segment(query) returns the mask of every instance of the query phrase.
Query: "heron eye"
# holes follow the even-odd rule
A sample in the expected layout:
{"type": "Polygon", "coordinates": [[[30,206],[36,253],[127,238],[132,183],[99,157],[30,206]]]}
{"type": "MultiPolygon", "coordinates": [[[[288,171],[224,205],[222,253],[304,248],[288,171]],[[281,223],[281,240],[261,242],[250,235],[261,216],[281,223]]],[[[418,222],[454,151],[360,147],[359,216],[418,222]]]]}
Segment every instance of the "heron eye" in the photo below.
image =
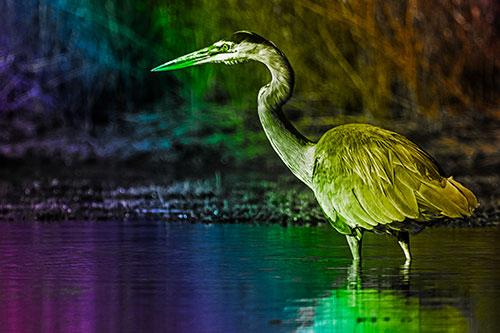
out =
{"type": "Polygon", "coordinates": [[[229,49],[229,45],[227,44],[223,44],[220,48],[219,50],[222,52],[227,52],[229,49]]]}

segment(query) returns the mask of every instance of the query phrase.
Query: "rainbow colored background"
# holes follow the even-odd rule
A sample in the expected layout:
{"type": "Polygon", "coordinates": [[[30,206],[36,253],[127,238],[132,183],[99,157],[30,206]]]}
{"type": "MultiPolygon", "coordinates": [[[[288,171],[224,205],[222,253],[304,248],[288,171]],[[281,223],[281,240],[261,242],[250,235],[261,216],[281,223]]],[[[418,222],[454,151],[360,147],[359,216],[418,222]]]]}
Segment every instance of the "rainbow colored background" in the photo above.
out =
{"type": "MultiPolygon", "coordinates": [[[[439,134],[452,124],[499,119],[500,91],[500,49],[498,21],[500,5],[494,0],[438,1],[385,1],[363,0],[342,1],[312,0],[288,1],[249,1],[233,0],[211,1],[164,1],[142,0],[105,1],[49,0],[4,0],[0,4],[0,155],[6,158],[39,158],[62,159],[68,162],[99,158],[125,160],[145,155],[152,160],[169,161],[218,161],[236,163],[273,155],[260,128],[255,110],[257,90],[266,82],[268,75],[263,65],[246,64],[233,67],[210,65],[169,73],[151,73],[150,69],[170,59],[208,45],[238,30],[252,30],[273,41],[288,57],[296,72],[297,82],[294,97],[287,106],[287,114],[300,130],[314,139],[333,125],[348,122],[369,122],[402,132],[426,146],[424,138],[439,134]]],[[[440,150],[459,148],[462,140],[453,138],[452,142],[426,145],[434,154],[440,150]]],[[[484,141],[474,141],[471,155],[491,152],[484,141]]]]}
{"type": "MultiPolygon", "coordinates": [[[[170,166],[181,162],[188,173],[197,166],[218,170],[218,165],[235,166],[250,164],[269,171],[266,166],[282,165],[261,130],[256,111],[257,90],[270,78],[263,65],[248,63],[236,66],[209,65],[165,73],[151,73],[151,68],[186,53],[199,49],[242,29],[253,31],[271,40],[287,55],[297,75],[294,96],[285,106],[286,114],[303,133],[313,139],[332,126],[350,122],[367,122],[403,133],[429,151],[451,175],[498,173],[500,166],[500,2],[493,0],[299,0],[295,1],[265,0],[1,0],[0,5],[0,164],[6,180],[10,174],[5,161],[44,164],[48,161],[72,165],[80,162],[113,161],[159,162],[170,166]]],[[[165,319],[173,322],[181,315],[200,319],[199,327],[211,327],[228,319],[219,312],[226,299],[239,301],[242,288],[237,283],[231,291],[212,295],[205,278],[226,282],[226,267],[249,266],[246,253],[259,254],[258,248],[241,247],[245,254],[231,256],[237,263],[224,261],[220,252],[236,247],[220,247],[224,238],[239,246],[248,240],[249,231],[242,232],[243,238],[221,237],[204,243],[203,226],[194,224],[195,232],[180,232],[199,254],[202,244],[213,260],[194,259],[199,265],[182,271],[175,264],[176,236],[165,246],[170,224],[143,227],[148,237],[141,237],[136,225],[97,223],[84,225],[83,232],[70,223],[35,224],[25,232],[25,223],[4,223],[8,231],[0,235],[6,257],[4,290],[0,290],[0,317],[8,330],[32,330],[42,326],[58,329],[61,323],[76,330],[91,330],[97,327],[123,327],[128,331],[145,323],[132,321],[136,318],[153,318],[150,325],[159,328],[165,319]],[[131,250],[109,251],[109,243],[140,239],[131,250]],[[189,295],[172,296],[185,278],[189,295]],[[94,309],[99,305],[119,315],[108,317],[94,309]],[[150,279],[154,273],[171,278],[168,282],[150,279]],[[169,309],[188,298],[186,309],[169,309]],[[18,275],[25,267],[41,274],[18,275]],[[156,282],[159,289],[152,293],[148,282],[156,282]],[[138,278],[139,288],[126,282],[138,278]],[[109,279],[122,283],[110,288],[109,279]],[[17,234],[25,243],[15,244],[17,234]],[[37,277],[48,272],[41,283],[37,277]],[[151,305],[165,312],[152,311],[151,305]],[[213,306],[209,314],[201,311],[213,306]],[[44,295],[32,300],[29,295],[44,295]]],[[[352,292],[342,286],[333,293],[324,282],[338,279],[341,265],[329,270],[327,262],[298,261],[298,270],[291,270],[283,281],[310,281],[325,297],[313,300],[319,318],[327,318],[337,310],[354,318],[375,318],[372,303],[391,304],[406,311],[393,312],[399,318],[409,311],[411,320],[432,313],[412,295],[371,287],[352,292]],[[310,278],[311,267],[322,273],[310,278]],[[351,299],[361,305],[354,312],[351,299]]],[[[459,290],[462,299],[485,300],[479,291],[490,290],[494,278],[483,272],[483,253],[493,246],[479,247],[474,261],[456,259],[465,266],[456,266],[441,280],[454,287],[416,288],[410,291],[459,290]],[[480,295],[471,298],[459,271],[464,267],[484,278],[472,289],[480,295]]],[[[281,284],[273,271],[260,270],[259,264],[273,265],[266,254],[256,258],[248,268],[259,275],[248,288],[264,299],[248,304],[266,304],[272,292],[286,300],[303,300],[306,289],[281,284]]],[[[285,246],[304,253],[297,245],[304,236],[316,231],[311,258],[331,256],[331,238],[318,247],[319,228],[281,228],[266,234],[254,228],[255,235],[278,240],[270,248],[281,249],[285,246]]],[[[459,307],[445,306],[438,310],[450,329],[470,325],[462,315],[469,315],[470,303],[459,307]]],[[[56,193],[58,178],[25,183],[22,176],[19,195],[46,182],[56,187],[40,200],[57,207],[54,197],[71,195],[56,193]]],[[[478,302],[479,319],[495,315],[488,302],[478,302]]],[[[483,193],[494,186],[487,177],[482,180],[483,193]]],[[[2,184],[3,193],[15,192],[17,188],[2,184]]],[[[432,271],[423,281],[434,283],[436,274],[432,271]]],[[[233,317],[229,323],[238,329],[239,317],[233,317]]],[[[247,317],[247,308],[242,306],[242,318],[247,317]]],[[[216,172],[215,183],[220,182],[220,173],[216,172]]],[[[278,263],[288,268],[289,260],[278,263]]]]}

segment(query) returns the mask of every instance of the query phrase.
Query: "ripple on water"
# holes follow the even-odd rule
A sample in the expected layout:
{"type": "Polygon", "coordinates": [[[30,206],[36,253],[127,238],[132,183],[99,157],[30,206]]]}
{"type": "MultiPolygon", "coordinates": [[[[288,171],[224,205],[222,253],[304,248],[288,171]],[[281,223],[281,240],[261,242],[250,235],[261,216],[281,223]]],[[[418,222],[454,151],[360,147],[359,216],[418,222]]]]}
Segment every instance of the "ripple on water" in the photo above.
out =
{"type": "Polygon", "coordinates": [[[500,228],[469,229],[431,228],[411,239],[415,260],[406,266],[402,254],[394,239],[368,234],[364,242],[364,259],[360,267],[352,264],[345,239],[329,227],[302,228],[296,227],[234,225],[214,225],[149,222],[138,223],[88,222],[39,223],[0,222],[0,332],[39,331],[181,331],[185,332],[214,331],[294,331],[307,332],[335,330],[422,331],[428,332],[490,330],[495,327],[500,300],[500,243],[500,228]]]}

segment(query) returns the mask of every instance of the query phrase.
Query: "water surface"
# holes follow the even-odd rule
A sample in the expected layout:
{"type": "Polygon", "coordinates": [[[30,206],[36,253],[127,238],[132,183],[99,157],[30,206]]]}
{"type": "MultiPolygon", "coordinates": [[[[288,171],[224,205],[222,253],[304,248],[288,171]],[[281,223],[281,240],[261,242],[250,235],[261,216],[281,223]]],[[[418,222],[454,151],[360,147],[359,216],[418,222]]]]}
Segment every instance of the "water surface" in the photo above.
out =
{"type": "Polygon", "coordinates": [[[414,259],[411,266],[405,264],[402,252],[392,238],[368,234],[364,242],[364,258],[360,267],[352,264],[345,239],[328,226],[315,228],[241,225],[213,225],[155,222],[62,222],[58,223],[0,222],[0,332],[138,332],[287,332],[372,331],[439,332],[496,331],[500,305],[500,228],[431,228],[412,238],[414,259]]]}

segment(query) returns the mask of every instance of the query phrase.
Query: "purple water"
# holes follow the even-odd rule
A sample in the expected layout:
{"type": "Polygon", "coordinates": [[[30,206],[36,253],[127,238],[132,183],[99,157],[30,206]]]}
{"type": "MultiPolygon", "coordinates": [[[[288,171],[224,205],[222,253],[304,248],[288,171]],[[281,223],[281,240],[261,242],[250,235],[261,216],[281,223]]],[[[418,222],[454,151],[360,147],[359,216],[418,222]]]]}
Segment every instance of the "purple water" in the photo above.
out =
{"type": "Polygon", "coordinates": [[[351,264],[345,239],[328,226],[315,228],[237,225],[214,225],[149,222],[132,223],[86,222],[0,222],[0,332],[300,332],[369,330],[390,331],[493,331],[497,326],[497,316],[500,305],[500,228],[474,229],[435,228],[427,230],[412,239],[414,260],[410,266],[404,264],[403,255],[395,241],[387,237],[368,234],[364,244],[364,257],[361,268],[351,264]]]}

